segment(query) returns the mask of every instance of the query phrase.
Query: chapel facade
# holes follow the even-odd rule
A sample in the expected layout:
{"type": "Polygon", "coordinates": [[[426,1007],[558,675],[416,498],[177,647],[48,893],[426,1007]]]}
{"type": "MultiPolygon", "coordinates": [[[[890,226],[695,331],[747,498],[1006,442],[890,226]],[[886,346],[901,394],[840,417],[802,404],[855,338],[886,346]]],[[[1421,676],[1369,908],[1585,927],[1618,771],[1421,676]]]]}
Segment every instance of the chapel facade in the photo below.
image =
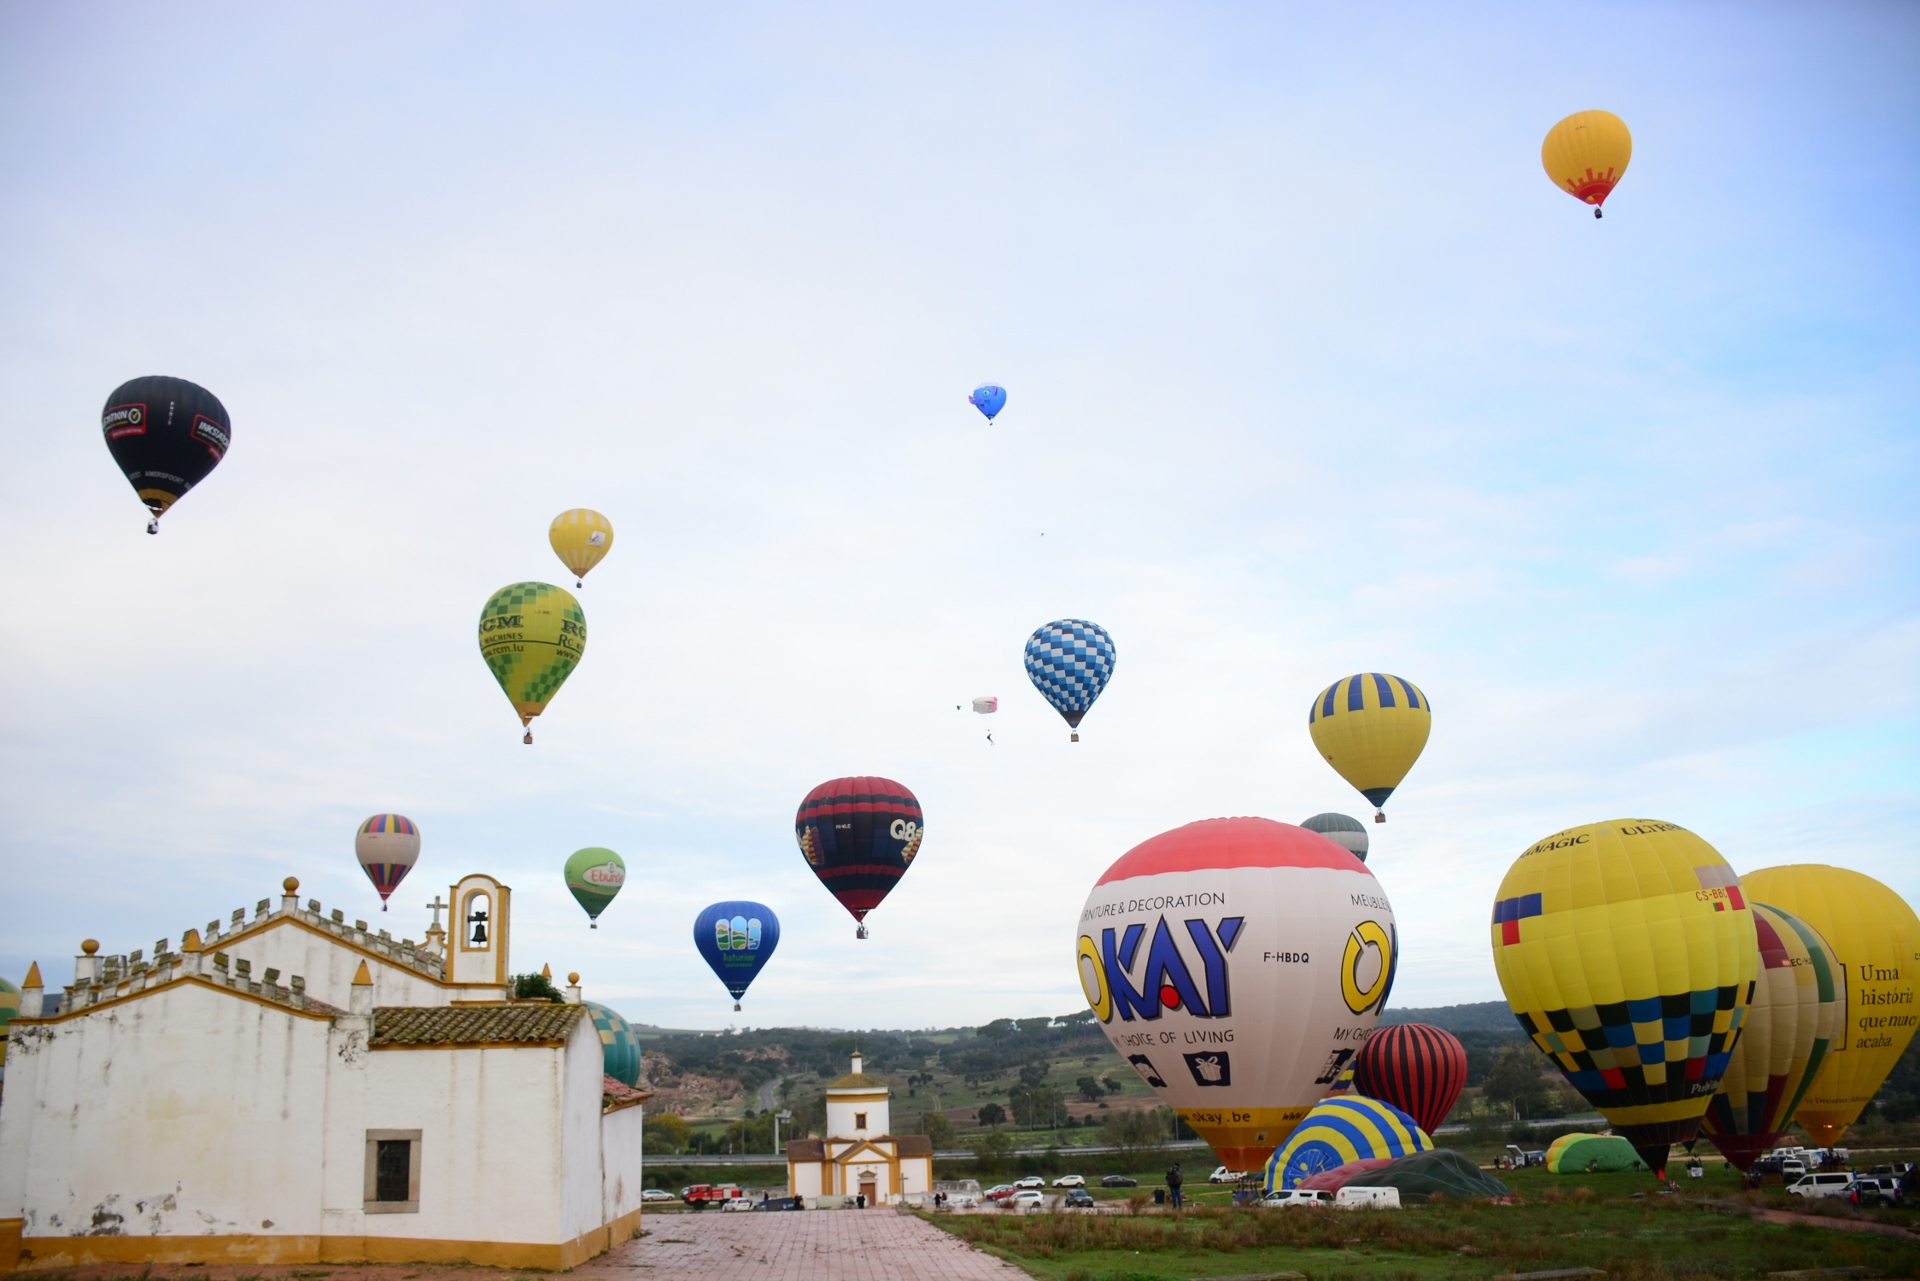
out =
{"type": "Polygon", "coordinates": [[[794,1140],[787,1144],[788,1193],[811,1201],[823,1197],[866,1198],[865,1205],[899,1204],[903,1199],[932,1192],[932,1141],[925,1135],[893,1135],[890,1130],[890,1090],[884,1081],[863,1072],[863,1057],[857,1052],[852,1056],[850,1073],[832,1082],[826,1090],[826,1137],[794,1140]]]}
{"type": "Polygon", "coordinates": [[[74,1267],[97,1263],[464,1263],[549,1270],[569,1268],[639,1233],[644,1090],[608,1075],[603,1043],[619,1016],[583,1001],[577,975],[570,975],[564,1003],[513,998],[509,961],[511,888],[479,873],[454,884],[420,945],[300,902],[293,877],[280,899],[185,932],[176,949],[161,939],[153,954],[102,955],[90,939],[76,958],[74,983],[48,991],[34,965],[8,1032],[7,1079],[0,1100],[0,1269],[74,1267]],[[441,908],[452,909],[453,938],[438,924],[441,908]]]}

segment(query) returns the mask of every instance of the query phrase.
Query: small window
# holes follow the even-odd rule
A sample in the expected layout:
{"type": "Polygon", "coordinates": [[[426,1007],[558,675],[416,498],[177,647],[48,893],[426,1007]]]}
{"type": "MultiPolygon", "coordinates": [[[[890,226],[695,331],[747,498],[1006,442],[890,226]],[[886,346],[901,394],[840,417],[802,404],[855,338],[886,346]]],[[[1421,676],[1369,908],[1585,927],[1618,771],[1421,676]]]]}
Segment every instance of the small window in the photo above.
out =
{"type": "Polygon", "coordinates": [[[364,1208],[366,1213],[418,1213],[421,1160],[421,1130],[383,1130],[366,1131],[366,1150],[364,1208]]]}
{"type": "Polygon", "coordinates": [[[868,1122],[868,1114],[864,1112],[856,1112],[854,1118],[854,1123],[856,1130],[863,1130],[867,1128],[868,1122]]]}

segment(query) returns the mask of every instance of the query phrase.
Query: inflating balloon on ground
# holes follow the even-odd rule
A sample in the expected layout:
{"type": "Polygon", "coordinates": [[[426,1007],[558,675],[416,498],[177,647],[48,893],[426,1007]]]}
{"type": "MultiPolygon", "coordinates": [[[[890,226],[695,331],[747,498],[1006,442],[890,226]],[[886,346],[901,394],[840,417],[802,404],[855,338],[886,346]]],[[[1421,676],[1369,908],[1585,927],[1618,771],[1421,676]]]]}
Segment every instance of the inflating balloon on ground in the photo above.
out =
{"type": "Polygon", "coordinates": [[[1265,1185],[1268,1192],[1293,1189],[1312,1176],[1355,1162],[1397,1158],[1431,1150],[1433,1141],[1409,1115],[1386,1103],[1356,1093],[1323,1101],[1309,1111],[1265,1165],[1265,1185]]]}
{"type": "Polygon", "coordinates": [[[1376,1022],[1394,980],[1397,940],[1392,908],[1374,876],[1351,853],[1316,833],[1260,817],[1200,821],[1151,838],[1124,854],[1096,882],[1081,913],[1075,958],[1084,995],[1111,1043],[1161,1102],[1174,1108],[1233,1169],[1258,1169],[1349,1066],[1376,1022]]]}
{"type": "Polygon", "coordinates": [[[912,864],[924,839],[925,821],[917,797],[901,783],[875,776],[855,776],[831,780],[814,788],[801,802],[795,818],[796,841],[813,873],[858,922],[856,938],[868,938],[865,916],[880,904],[912,864]]]}
{"type": "Polygon", "coordinates": [[[1508,871],[1496,895],[1491,926],[1492,955],[1504,994],[1523,1030],[1587,1099],[1663,1178],[1670,1144],[1693,1139],[1741,1031],[1758,962],[1754,920],[1733,870],[1708,842],[1675,824],[1646,819],[1621,819],[1566,829],[1529,846],[1508,871]]]}

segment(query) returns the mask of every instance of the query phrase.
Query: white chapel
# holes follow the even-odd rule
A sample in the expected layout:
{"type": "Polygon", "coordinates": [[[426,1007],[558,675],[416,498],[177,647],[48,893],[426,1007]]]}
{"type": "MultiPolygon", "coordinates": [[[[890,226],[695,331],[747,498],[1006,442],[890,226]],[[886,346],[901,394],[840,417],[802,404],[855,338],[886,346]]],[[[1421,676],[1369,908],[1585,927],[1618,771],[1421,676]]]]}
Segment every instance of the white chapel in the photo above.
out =
{"type": "Polygon", "coordinates": [[[890,1131],[890,1089],[883,1080],[864,1073],[861,1054],[852,1055],[850,1073],[833,1081],[826,1089],[826,1137],[795,1140],[787,1143],[788,1194],[806,1198],[809,1204],[822,1197],[865,1198],[865,1205],[893,1204],[933,1189],[933,1147],[926,1135],[893,1135],[890,1131]]]}
{"type": "Polygon", "coordinates": [[[454,884],[419,945],[300,900],[292,877],[280,898],[155,944],[153,953],[104,954],[88,939],[69,985],[48,990],[34,965],[8,1032],[4,1093],[0,1095],[0,1270],[80,1267],[90,1264],[453,1262],[545,1270],[567,1269],[638,1233],[642,1186],[642,1090],[606,1074],[616,1050],[602,1041],[631,1034],[616,1014],[584,1002],[574,974],[562,1004],[513,998],[509,961],[511,889],[478,873],[454,884]],[[437,915],[450,906],[451,942],[437,915]]]}

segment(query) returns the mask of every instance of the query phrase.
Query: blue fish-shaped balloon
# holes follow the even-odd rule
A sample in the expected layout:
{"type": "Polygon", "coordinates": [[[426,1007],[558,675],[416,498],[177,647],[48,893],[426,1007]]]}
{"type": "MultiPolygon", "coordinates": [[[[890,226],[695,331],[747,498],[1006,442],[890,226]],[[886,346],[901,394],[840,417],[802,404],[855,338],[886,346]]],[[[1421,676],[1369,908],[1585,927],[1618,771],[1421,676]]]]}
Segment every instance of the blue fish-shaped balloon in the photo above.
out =
{"type": "Polygon", "coordinates": [[[779,922],[771,909],[760,903],[748,901],[724,901],[709,906],[697,916],[693,929],[695,944],[703,958],[735,999],[735,1009],[739,1010],[739,1001],[776,948],[780,937],[779,922]]]}
{"type": "Polygon", "coordinates": [[[976,388],[969,397],[969,401],[991,422],[1004,407],[1007,400],[1007,393],[1004,388],[991,384],[987,384],[976,388]]]}
{"type": "Polygon", "coordinates": [[[1025,666],[1032,683],[1075,731],[1071,741],[1078,741],[1077,726],[1107,684],[1117,663],[1117,651],[1109,634],[1101,626],[1084,620],[1068,619],[1053,621],[1034,631],[1025,648],[1025,666]]]}

